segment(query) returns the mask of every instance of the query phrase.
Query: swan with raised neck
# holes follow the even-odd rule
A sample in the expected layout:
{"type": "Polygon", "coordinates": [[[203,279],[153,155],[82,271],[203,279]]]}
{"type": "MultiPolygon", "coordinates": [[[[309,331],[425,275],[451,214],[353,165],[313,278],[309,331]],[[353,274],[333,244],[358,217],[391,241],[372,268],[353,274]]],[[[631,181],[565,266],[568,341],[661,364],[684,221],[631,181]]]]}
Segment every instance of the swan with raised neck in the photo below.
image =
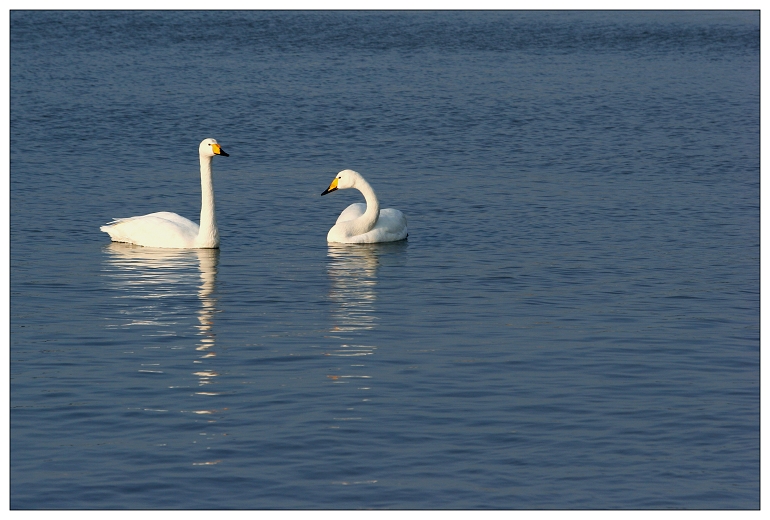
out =
{"type": "Polygon", "coordinates": [[[215,213],[212,167],[212,160],[215,155],[228,156],[214,138],[203,139],[199,146],[201,185],[201,202],[200,225],[172,212],[158,212],[145,215],[126,218],[117,218],[99,229],[108,233],[114,242],[124,242],[147,247],[188,249],[201,248],[218,248],[220,242],[215,213]]]}
{"type": "Polygon", "coordinates": [[[321,195],[325,195],[336,190],[354,188],[360,191],[365,198],[366,204],[358,203],[352,204],[341,213],[336,223],[327,234],[327,241],[341,243],[372,243],[396,241],[405,239],[408,235],[406,218],[401,211],[392,208],[380,209],[379,201],[374,190],[362,175],[355,171],[347,169],[339,172],[330,185],[321,195]]]}

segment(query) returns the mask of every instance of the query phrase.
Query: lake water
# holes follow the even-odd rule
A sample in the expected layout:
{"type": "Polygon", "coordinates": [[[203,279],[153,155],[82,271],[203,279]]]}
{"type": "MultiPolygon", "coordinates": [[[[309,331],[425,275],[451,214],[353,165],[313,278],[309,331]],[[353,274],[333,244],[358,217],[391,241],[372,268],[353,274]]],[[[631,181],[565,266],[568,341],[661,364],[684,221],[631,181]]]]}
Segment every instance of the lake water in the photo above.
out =
{"type": "Polygon", "coordinates": [[[146,12],[12,11],[10,15],[10,502],[12,509],[382,509],[758,509],[759,505],[759,98],[759,12],[737,12],[146,12]],[[214,159],[220,250],[164,251],[114,244],[98,228],[113,218],[170,210],[197,221],[201,205],[197,146],[206,137],[216,138],[231,157],[214,159]],[[408,241],[370,246],[327,246],[326,233],[345,206],[364,200],[354,189],[320,196],[339,169],[359,170],[376,189],[383,207],[398,207],[410,221],[408,241]]]}

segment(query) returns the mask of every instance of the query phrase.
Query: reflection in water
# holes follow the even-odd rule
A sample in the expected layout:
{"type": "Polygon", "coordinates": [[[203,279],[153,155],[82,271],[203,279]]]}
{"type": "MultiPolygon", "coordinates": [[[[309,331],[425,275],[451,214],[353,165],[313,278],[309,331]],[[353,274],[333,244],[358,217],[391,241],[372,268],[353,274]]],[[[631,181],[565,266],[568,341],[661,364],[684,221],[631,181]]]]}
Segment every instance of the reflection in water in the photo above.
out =
{"type": "MultiPolygon", "coordinates": [[[[377,320],[376,311],[378,272],[383,260],[392,255],[403,258],[407,245],[406,241],[387,244],[329,244],[328,256],[329,260],[327,269],[331,285],[329,297],[333,304],[331,314],[331,333],[342,342],[338,349],[328,352],[331,357],[346,358],[346,363],[335,368],[334,373],[327,376],[334,384],[359,383],[357,389],[363,391],[367,397],[361,398],[363,402],[369,401],[368,392],[371,388],[369,382],[371,376],[366,374],[366,358],[374,354],[377,347],[364,340],[376,326],[377,320]]],[[[337,420],[356,420],[355,407],[347,407],[344,414],[333,418],[337,420]]]]}
{"type": "MultiPolygon", "coordinates": [[[[213,294],[215,290],[219,249],[175,250],[148,248],[113,242],[104,248],[107,253],[105,271],[108,285],[119,291],[117,298],[127,300],[120,311],[125,317],[123,323],[107,327],[112,328],[139,326],[148,328],[144,336],[176,337],[188,335],[184,325],[194,311],[197,318],[196,335],[198,339],[196,349],[197,355],[193,362],[200,365],[217,355],[214,350],[216,339],[213,329],[214,316],[217,312],[217,301],[213,294]]],[[[193,372],[201,387],[210,385],[218,374],[213,370],[202,367],[193,372]]],[[[139,372],[163,373],[163,367],[156,363],[144,363],[139,372]]],[[[195,414],[210,414],[213,410],[195,410],[195,414]]],[[[217,395],[208,390],[195,393],[199,395],[217,395]]]]}
{"type": "Polygon", "coordinates": [[[329,296],[334,304],[332,314],[333,332],[345,332],[374,329],[375,324],[374,306],[376,298],[377,272],[378,262],[376,252],[371,246],[363,245],[358,247],[329,245],[329,256],[328,272],[332,285],[329,296]]]}
{"type": "MultiPolygon", "coordinates": [[[[215,287],[218,261],[219,257],[219,249],[200,249],[195,251],[198,256],[201,282],[198,292],[198,296],[201,302],[201,308],[198,314],[199,325],[197,325],[200,337],[200,342],[196,350],[202,354],[201,359],[214,358],[216,354],[213,349],[215,345],[215,335],[213,331],[213,317],[216,312],[216,300],[212,295],[215,287]]],[[[210,370],[196,371],[195,375],[200,377],[200,385],[207,385],[211,383],[213,378],[220,374],[210,370]]],[[[215,392],[202,391],[198,395],[219,395],[215,392]]],[[[203,363],[200,359],[194,363],[203,363]]]]}

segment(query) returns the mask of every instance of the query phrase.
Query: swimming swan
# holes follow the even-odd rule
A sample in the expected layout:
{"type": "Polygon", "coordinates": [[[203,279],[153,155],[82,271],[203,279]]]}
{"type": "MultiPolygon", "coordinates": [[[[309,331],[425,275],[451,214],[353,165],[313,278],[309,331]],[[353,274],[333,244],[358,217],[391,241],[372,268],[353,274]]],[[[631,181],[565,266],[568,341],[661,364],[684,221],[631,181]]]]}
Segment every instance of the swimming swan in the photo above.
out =
{"type": "Polygon", "coordinates": [[[202,201],[199,225],[177,214],[170,212],[157,212],[146,215],[126,218],[118,218],[99,228],[108,234],[114,242],[124,242],[149,247],[187,249],[200,248],[218,248],[220,240],[216,223],[211,163],[214,155],[228,156],[214,139],[206,139],[201,142],[199,149],[201,172],[202,201]]]}
{"type": "Polygon", "coordinates": [[[327,235],[327,242],[352,243],[368,243],[391,242],[405,239],[408,235],[406,218],[401,211],[390,208],[380,210],[378,200],[374,191],[368,182],[357,172],[350,170],[344,170],[339,172],[328,188],[320,195],[324,195],[338,189],[357,188],[364,196],[367,203],[355,203],[350,205],[341,213],[336,222],[327,235]]]}

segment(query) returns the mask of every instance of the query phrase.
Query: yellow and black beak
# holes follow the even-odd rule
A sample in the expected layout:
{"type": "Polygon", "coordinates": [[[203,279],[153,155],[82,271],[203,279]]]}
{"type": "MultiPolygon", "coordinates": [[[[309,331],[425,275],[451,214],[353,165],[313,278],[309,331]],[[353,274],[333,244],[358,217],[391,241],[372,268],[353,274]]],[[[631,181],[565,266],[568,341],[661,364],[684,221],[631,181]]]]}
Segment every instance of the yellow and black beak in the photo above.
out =
{"type": "Polygon", "coordinates": [[[227,157],[229,157],[229,153],[228,155],[224,150],[222,150],[219,144],[215,143],[211,145],[213,152],[217,155],[221,155],[227,157]]]}
{"type": "Polygon", "coordinates": [[[331,183],[329,187],[321,194],[322,196],[337,190],[338,188],[338,178],[335,178],[331,183]]]}

